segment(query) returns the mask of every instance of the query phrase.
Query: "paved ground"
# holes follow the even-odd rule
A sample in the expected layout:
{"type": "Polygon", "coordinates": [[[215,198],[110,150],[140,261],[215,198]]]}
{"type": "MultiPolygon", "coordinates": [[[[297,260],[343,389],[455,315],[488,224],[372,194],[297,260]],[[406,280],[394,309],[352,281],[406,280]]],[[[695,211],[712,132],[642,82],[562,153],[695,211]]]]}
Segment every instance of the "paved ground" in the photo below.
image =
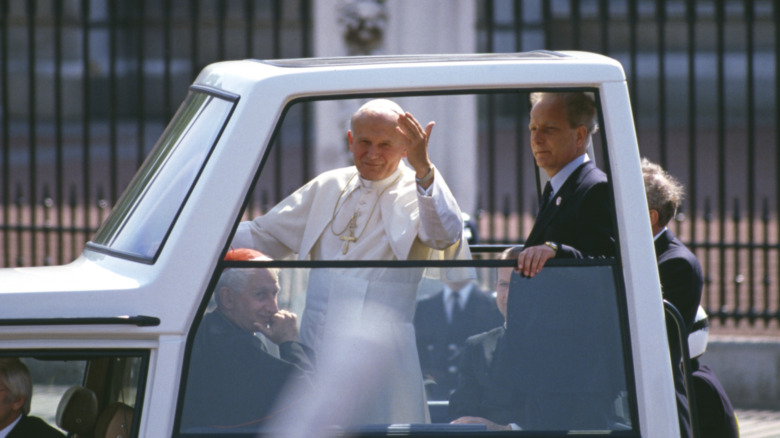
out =
{"type": "Polygon", "coordinates": [[[738,410],[737,415],[740,427],[740,438],[775,438],[780,437],[780,412],[751,410],[738,410]]]}

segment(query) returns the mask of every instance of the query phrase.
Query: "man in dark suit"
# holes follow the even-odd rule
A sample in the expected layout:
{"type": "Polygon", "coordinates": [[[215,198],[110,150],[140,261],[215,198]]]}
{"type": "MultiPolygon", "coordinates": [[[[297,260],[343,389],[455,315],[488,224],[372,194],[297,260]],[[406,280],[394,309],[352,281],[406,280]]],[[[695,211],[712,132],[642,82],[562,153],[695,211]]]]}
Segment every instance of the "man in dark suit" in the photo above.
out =
{"type": "Polygon", "coordinates": [[[518,258],[518,268],[526,277],[532,277],[540,271],[548,259],[556,258],[613,257],[616,253],[613,223],[613,207],[606,175],[589,160],[586,151],[597,128],[595,103],[591,94],[582,92],[552,93],[532,93],[531,98],[532,106],[529,125],[531,133],[531,147],[537,166],[544,170],[550,179],[543,193],[535,223],[518,258]]]}
{"type": "MultiPolygon", "coordinates": [[[[667,227],[680,205],[684,195],[684,189],[678,181],[658,165],[643,158],[642,167],[652,231],[655,239],[655,248],[663,297],[677,308],[683,318],[688,332],[693,330],[702,295],[703,277],[701,265],[696,257],[667,227]]],[[[713,371],[705,365],[700,365],[695,355],[691,360],[695,396],[700,435],[706,437],[731,437],[738,436],[737,424],[731,404],[726,393],[713,371]]],[[[680,367],[681,355],[676,326],[668,320],[667,326],[674,379],[676,388],[680,425],[684,436],[691,436],[687,399],[682,372],[680,367]]]]}
{"type": "MultiPolygon", "coordinates": [[[[205,315],[198,329],[193,345],[182,416],[182,430],[193,427],[259,426],[291,408],[291,402],[282,399],[283,390],[294,385],[311,385],[314,371],[312,351],[299,342],[296,315],[277,307],[278,275],[277,269],[251,268],[230,268],[223,272],[215,289],[217,309],[205,315]],[[270,353],[264,343],[256,335],[258,331],[279,347],[279,357],[270,353]]],[[[228,252],[226,260],[244,261],[253,260],[270,260],[257,250],[239,249],[228,252]]]]}
{"type": "Polygon", "coordinates": [[[710,438],[739,438],[738,422],[734,410],[725,390],[713,370],[708,366],[700,363],[697,357],[691,360],[693,372],[692,374],[694,386],[700,436],[710,438]]]}
{"type": "Polygon", "coordinates": [[[458,368],[463,347],[468,337],[502,325],[504,319],[497,309],[494,298],[469,280],[444,284],[444,289],[417,302],[414,318],[417,346],[422,372],[426,380],[426,389],[429,400],[447,400],[457,384],[458,368]]]}
{"type": "Polygon", "coordinates": [[[692,328],[701,299],[703,280],[702,268],[697,258],[682,242],[678,240],[667,226],[676,213],[684,194],[682,185],[658,165],[643,158],[642,167],[652,231],[654,236],[656,254],[663,296],[668,301],[673,304],[682,315],[689,332],[692,328]]]}
{"type": "Polygon", "coordinates": [[[705,352],[708,339],[709,327],[708,317],[705,310],[699,307],[693,329],[688,338],[689,350],[691,359],[692,379],[695,397],[699,429],[699,436],[710,438],[739,438],[738,421],[732,404],[724,388],[713,370],[707,365],[700,363],[699,359],[705,352]]]}
{"type": "Polygon", "coordinates": [[[9,438],[65,438],[63,434],[38,417],[29,416],[31,404],[32,382],[28,368],[20,359],[13,357],[0,358],[0,435],[9,438]]]}

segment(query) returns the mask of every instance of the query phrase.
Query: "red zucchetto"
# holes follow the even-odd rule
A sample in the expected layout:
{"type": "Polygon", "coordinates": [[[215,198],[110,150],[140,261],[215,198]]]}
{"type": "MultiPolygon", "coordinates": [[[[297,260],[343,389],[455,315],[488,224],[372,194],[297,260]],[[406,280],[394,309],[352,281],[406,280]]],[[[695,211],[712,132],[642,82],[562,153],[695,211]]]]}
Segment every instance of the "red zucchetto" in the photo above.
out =
{"type": "Polygon", "coordinates": [[[224,261],[257,261],[259,260],[269,261],[273,260],[261,252],[253,249],[245,248],[239,248],[237,249],[232,249],[227,252],[224,261]]]}

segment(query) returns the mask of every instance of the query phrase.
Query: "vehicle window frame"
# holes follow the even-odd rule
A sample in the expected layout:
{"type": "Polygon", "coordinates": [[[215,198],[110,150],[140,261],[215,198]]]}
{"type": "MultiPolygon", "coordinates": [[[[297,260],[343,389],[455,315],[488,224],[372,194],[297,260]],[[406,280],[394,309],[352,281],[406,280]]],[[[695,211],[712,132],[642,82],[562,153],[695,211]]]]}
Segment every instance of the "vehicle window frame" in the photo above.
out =
{"type": "MultiPolygon", "coordinates": [[[[14,349],[0,350],[0,357],[17,357],[23,359],[32,359],[40,361],[86,361],[80,385],[87,387],[89,378],[94,378],[90,373],[96,372],[90,369],[94,360],[101,359],[124,358],[136,358],[140,359],[134,403],[131,407],[134,409],[130,438],[138,437],[139,430],[144,412],[143,408],[148,380],[151,354],[150,349],[136,348],[114,348],[86,349],[53,348],[51,349],[14,349]]],[[[100,400],[106,396],[104,392],[95,391],[99,401],[103,403],[102,409],[114,401],[100,400]]],[[[108,383],[110,377],[112,382],[116,380],[118,376],[105,374],[102,377],[104,384],[108,383]]],[[[33,390],[33,400],[36,394],[33,390]]]]}
{"type": "MultiPolygon", "coordinates": [[[[100,227],[93,238],[86,245],[87,249],[146,264],[154,264],[165,245],[169,236],[211,156],[234,113],[240,96],[220,89],[201,85],[192,85],[189,89],[189,95],[182,104],[142,166],[114,207],[113,211],[100,227]],[[157,169],[144,172],[147,167],[153,167],[159,152],[167,145],[162,141],[172,129],[188,104],[198,94],[219,99],[230,104],[221,125],[217,127],[212,144],[207,149],[189,185],[181,198],[179,204],[161,236],[159,243],[151,255],[113,247],[116,241],[129,221],[137,212],[138,205],[143,203],[149,190],[154,187],[159,174],[167,168],[171,157],[175,156],[181,141],[176,141],[173,150],[165,156],[162,164],[157,169]],[[141,183],[143,178],[147,181],[135,190],[136,183],[141,183]]],[[[184,134],[184,139],[189,134],[184,134]]]]}
{"type": "MultiPolygon", "coordinates": [[[[381,267],[404,268],[439,267],[493,267],[512,266],[508,261],[490,260],[419,261],[407,260],[384,261],[380,260],[345,261],[327,260],[279,260],[259,262],[227,262],[222,259],[230,248],[230,242],[251,200],[251,190],[246,193],[241,207],[237,212],[230,238],[223,248],[218,262],[187,336],[185,356],[180,388],[185,387],[193,341],[203,314],[214,291],[215,286],[223,270],[229,268],[339,268],[360,268],[381,267]]],[[[301,97],[290,100],[283,109],[267,144],[263,144],[264,152],[250,186],[255,188],[271,156],[275,151],[287,113],[293,106],[311,102],[373,98],[385,98],[439,96],[509,94],[541,92],[557,92],[580,91],[591,92],[595,97],[599,130],[594,136],[598,136],[601,145],[598,167],[607,174],[609,196],[614,206],[615,200],[602,101],[597,87],[578,87],[504,88],[453,90],[442,89],[416,92],[368,93],[321,95],[314,97],[301,97]]],[[[629,331],[625,280],[622,274],[623,265],[620,248],[620,231],[617,225],[617,212],[613,209],[611,221],[615,230],[615,243],[616,257],[609,262],[602,260],[563,260],[555,259],[548,261],[549,266],[581,266],[604,264],[614,265],[614,284],[618,308],[626,378],[629,392],[628,407],[633,422],[632,430],[639,437],[640,423],[636,394],[636,379],[633,368],[633,356],[629,331]]],[[[180,432],[181,413],[184,397],[180,389],[174,425],[174,436],[187,436],[180,432]]],[[[501,245],[490,249],[488,245],[471,245],[478,251],[474,254],[499,252],[501,245]]],[[[537,193],[541,193],[539,168],[534,166],[536,171],[537,193]]],[[[473,435],[484,436],[484,432],[473,435]]],[[[627,436],[635,436],[630,431],[627,436]]],[[[594,149],[598,146],[594,140],[594,149]]]]}

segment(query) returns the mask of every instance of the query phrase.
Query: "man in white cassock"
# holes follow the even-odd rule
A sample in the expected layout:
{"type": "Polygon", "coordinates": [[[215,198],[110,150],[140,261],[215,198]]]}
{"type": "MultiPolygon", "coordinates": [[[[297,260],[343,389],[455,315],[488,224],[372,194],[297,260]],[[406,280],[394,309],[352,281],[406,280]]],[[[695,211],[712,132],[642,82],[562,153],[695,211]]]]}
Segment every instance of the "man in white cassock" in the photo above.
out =
{"type": "MultiPolygon", "coordinates": [[[[464,236],[461,212],[445,181],[430,160],[427,149],[434,122],[423,128],[415,118],[391,100],[377,99],[365,104],[352,116],[347,138],[355,166],[328,171],[318,176],[289,196],[264,215],[240,224],[233,241],[235,247],[253,247],[278,260],[295,253],[299,259],[326,260],[411,260],[471,258],[464,236]],[[410,166],[400,163],[405,156],[410,166]]],[[[418,285],[423,273],[421,268],[354,268],[350,269],[324,268],[311,270],[301,325],[301,341],[318,352],[323,361],[346,345],[372,345],[371,350],[380,342],[382,351],[381,374],[368,377],[369,384],[364,390],[356,388],[331,397],[353,397],[353,404],[344,403],[345,410],[354,410],[352,414],[342,412],[344,421],[355,424],[423,423],[429,421],[412,322],[418,285]],[[363,340],[346,338],[354,334],[363,340]]],[[[376,358],[367,358],[358,349],[350,359],[377,365],[376,358]]],[[[463,274],[463,270],[452,269],[440,274],[447,279],[463,274]]]]}

